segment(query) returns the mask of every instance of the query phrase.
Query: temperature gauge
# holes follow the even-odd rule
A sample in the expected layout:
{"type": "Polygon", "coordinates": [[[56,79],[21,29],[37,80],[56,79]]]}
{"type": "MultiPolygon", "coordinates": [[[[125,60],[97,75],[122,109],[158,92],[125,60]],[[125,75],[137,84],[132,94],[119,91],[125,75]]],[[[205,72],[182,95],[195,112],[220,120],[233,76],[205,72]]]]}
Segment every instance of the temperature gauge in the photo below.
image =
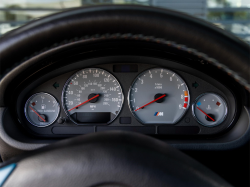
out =
{"type": "Polygon", "coordinates": [[[210,127],[216,126],[222,123],[226,117],[227,115],[227,106],[225,100],[220,96],[216,94],[212,93],[207,93],[200,95],[196,100],[192,107],[193,116],[194,116],[199,123],[205,126],[210,127]]]}
{"type": "Polygon", "coordinates": [[[45,93],[38,93],[33,95],[27,100],[27,101],[25,105],[25,115],[28,121],[33,125],[39,127],[45,127],[51,125],[57,118],[59,114],[60,109],[59,105],[57,101],[52,95],[45,93]]]}

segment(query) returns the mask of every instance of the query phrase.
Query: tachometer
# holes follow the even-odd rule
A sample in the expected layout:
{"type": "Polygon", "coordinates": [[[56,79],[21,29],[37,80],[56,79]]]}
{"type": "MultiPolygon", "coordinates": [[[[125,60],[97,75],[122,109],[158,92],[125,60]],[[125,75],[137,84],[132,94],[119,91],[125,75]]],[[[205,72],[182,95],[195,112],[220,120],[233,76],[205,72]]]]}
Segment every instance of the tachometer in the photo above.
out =
{"type": "Polygon", "coordinates": [[[144,124],[173,124],[179,121],[186,111],[189,106],[190,97],[187,85],[186,84],[181,77],[174,72],[167,69],[159,68],[155,68],[146,71],[139,75],[135,80],[133,84],[130,89],[128,98],[131,111],[136,118],[144,124]]]}
{"type": "Polygon", "coordinates": [[[122,89],[119,83],[115,77],[111,74],[103,69],[95,68],[88,68],[79,71],[69,78],[64,87],[62,97],[62,101],[65,112],[72,121],[77,124],[100,123],[109,123],[113,121],[117,116],[122,108],[123,100],[123,94],[122,89]]]}

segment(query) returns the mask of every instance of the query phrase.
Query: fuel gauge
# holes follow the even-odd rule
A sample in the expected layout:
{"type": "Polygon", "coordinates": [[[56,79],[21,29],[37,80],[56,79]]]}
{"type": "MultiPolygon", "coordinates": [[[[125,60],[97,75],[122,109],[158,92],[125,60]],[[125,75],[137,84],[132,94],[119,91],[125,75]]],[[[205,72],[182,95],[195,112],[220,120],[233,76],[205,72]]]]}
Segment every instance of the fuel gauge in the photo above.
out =
{"type": "Polygon", "coordinates": [[[209,127],[217,126],[223,122],[227,115],[227,105],[224,99],[220,96],[214,93],[204,93],[198,97],[192,106],[192,109],[193,115],[198,122],[203,125],[209,127]]]}
{"type": "Polygon", "coordinates": [[[55,98],[51,95],[47,93],[38,93],[33,95],[27,100],[24,111],[27,119],[32,125],[39,127],[45,127],[51,125],[57,118],[59,114],[60,109],[59,104],[55,98]]]}

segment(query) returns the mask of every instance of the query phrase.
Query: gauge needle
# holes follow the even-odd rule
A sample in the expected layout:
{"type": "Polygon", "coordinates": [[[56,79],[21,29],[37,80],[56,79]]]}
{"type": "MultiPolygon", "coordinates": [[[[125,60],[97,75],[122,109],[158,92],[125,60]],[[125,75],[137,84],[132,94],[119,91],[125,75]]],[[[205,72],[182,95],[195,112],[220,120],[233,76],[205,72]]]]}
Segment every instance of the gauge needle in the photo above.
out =
{"type": "Polygon", "coordinates": [[[45,122],[47,121],[42,117],[30,106],[28,107],[32,110],[33,110],[36,115],[40,117],[38,118],[40,118],[45,122]]]}
{"type": "Polygon", "coordinates": [[[208,117],[213,121],[216,121],[211,117],[198,107],[197,108],[208,117]]]}
{"type": "Polygon", "coordinates": [[[70,111],[88,102],[100,96],[98,93],[96,96],[95,94],[95,96],[80,104],[74,107],[67,111],[70,111]]]}
{"type": "Polygon", "coordinates": [[[133,111],[137,111],[143,108],[148,105],[153,103],[158,100],[164,97],[166,97],[166,94],[163,95],[154,100],[150,102],[135,110],[133,111]]]}

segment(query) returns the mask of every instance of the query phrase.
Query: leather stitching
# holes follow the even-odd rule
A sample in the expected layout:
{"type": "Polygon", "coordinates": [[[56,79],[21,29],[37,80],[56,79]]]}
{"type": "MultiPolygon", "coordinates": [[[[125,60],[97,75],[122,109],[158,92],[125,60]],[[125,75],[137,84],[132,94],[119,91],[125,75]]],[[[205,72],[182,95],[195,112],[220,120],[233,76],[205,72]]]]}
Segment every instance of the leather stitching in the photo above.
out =
{"type": "Polygon", "coordinates": [[[68,44],[81,41],[85,41],[102,39],[121,39],[138,40],[146,42],[152,42],[160,44],[163,44],[185,52],[189,53],[198,57],[206,61],[225,72],[241,85],[247,90],[250,92],[250,85],[244,78],[240,77],[237,73],[230,69],[225,65],[220,63],[220,62],[215,59],[210,57],[204,53],[200,52],[196,49],[190,48],[185,45],[179,44],[173,41],[169,41],[162,38],[157,38],[153,36],[145,36],[141,34],[133,34],[129,33],[123,34],[119,33],[111,34],[107,33],[107,34],[100,35],[98,34],[90,36],[85,36],[78,38],[73,38],[70,40],[65,40],[59,43],[54,43],[51,47],[45,48],[45,49],[35,53],[31,56],[30,57],[26,57],[21,63],[16,63],[15,66],[16,67],[23,62],[33,57],[51,49],[68,44]]]}

